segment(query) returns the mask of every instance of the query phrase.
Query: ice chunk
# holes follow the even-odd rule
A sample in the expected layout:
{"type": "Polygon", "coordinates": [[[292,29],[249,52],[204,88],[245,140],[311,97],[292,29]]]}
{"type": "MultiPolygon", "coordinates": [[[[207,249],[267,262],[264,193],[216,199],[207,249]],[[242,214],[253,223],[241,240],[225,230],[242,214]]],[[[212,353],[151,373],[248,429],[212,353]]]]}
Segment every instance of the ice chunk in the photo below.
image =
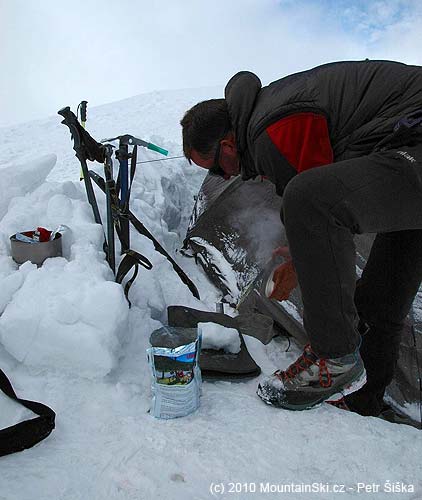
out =
{"type": "Polygon", "coordinates": [[[5,181],[0,186],[0,218],[4,216],[7,211],[8,206],[11,200],[15,197],[24,195],[32,191],[39,186],[44,183],[47,176],[56,164],[57,158],[55,154],[50,154],[22,165],[12,165],[1,168],[1,176],[5,181]]]}
{"type": "Polygon", "coordinates": [[[202,349],[211,349],[218,350],[222,349],[226,352],[235,354],[240,351],[241,344],[239,332],[233,328],[228,328],[215,323],[208,322],[206,323],[199,323],[198,328],[202,333],[202,349]]]}

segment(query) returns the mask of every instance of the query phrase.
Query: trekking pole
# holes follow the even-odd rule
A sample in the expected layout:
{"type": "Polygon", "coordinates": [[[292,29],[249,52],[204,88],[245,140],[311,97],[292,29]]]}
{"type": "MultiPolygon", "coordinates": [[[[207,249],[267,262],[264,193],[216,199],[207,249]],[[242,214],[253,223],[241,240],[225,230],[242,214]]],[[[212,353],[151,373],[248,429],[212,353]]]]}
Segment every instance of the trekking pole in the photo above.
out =
{"type": "MultiPolygon", "coordinates": [[[[77,116],[81,116],[80,117],[81,124],[84,130],[86,128],[87,114],[87,102],[88,101],[82,100],[78,106],[77,111],[77,116]]],[[[81,167],[80,174],[80,181],[84,180],[84,174],[82,169],[81,167]]]]}
{"type": "Polygon", "coordinates": [[[76,153],[76,156],[80,162],[88,200],[92,208],[94,217],[96,223],[102,224],[101,219],[90,176],[89,176],[87,164],[87,159],[91,160],[104,161],[104,146],[96,142],[88,133],[83,130],[76,117],[69,107],[64,107],[57,112],[65,119],[61,123],[69,127],[74,143],[74,149],[76,153]],[[87,137],[82,138],[81,131],[85,132],[87,137]],[[89,144],[86,144],[86,139],[89,138],[90,140],[89,144]]]}
{"type": "Polygon", "coordinates": [[[105,145],[105,158],[104,163],[105,185],[107,220],[107,259],[114,275],[115,273],[115,253],[114,230],[114,225],[117,219],[113,205],[113,198],[115,198],[115,184],[113,176],[113,165],[112,156],[113,150],[111,145],[105,145]]]}
{"type": "Polygon", "coordinates": [[[116,157],[119,162],[120,193],[120,207],[122,216],[121,223],[121,227],[123,238],[121,242],[121,252],[123,253],[130,248],[130,233],[129,222],[125,208],[129,205],[128,195],[129,189],[129,182],[128,161],[130,157],[129,152],[128,144],[121,140],[119,142],[119,147],[116,151],[116,157]]]}

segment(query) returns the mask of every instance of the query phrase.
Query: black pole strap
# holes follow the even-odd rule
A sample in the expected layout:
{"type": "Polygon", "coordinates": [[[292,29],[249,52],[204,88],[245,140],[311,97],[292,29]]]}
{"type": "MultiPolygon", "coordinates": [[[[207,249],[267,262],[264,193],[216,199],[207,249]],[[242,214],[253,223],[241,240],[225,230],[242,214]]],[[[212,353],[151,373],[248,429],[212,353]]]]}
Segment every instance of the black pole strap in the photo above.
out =
{"type": "Polygon", "coordinates": [[[121,284],[124,278],[132,268],[136,265],[140,265],[144,267],[150,271],[153,267],[152,263],[144,256],[137,252],[133,250],[129,250],[125,252],[125,255],[120,264],[116,276],[116,282],[121,284]]]}
{"type": "Polygon", "coordinates": [[[129,295],[129,291],[138,274],[139,268],[139,264],[149,270],[153,267],[152,263],[144,256],[137,252],[133,250],[127,250],[118,268],[116,276],[116,282],[120,284],[124,281],[123,280],[132,269],[134,269],[134,272],[132,276],[125,285],[124,290],[125,295],[130,307],[131,307],[131,303],[128,296],[129,295]]]}
{"type": "Polygon", "coordinates": [[[21,399],[17,396],[9,380],[3,371],[0,368],[0,389],[10,398],[18,402],[39,416],[37,417],[0,430],[0,456],[3,456],[24,450],[32,447],[50,435],[55,427],[55,419],[56,415],[54,411],[46,405],[38,402],[21,399]]]}

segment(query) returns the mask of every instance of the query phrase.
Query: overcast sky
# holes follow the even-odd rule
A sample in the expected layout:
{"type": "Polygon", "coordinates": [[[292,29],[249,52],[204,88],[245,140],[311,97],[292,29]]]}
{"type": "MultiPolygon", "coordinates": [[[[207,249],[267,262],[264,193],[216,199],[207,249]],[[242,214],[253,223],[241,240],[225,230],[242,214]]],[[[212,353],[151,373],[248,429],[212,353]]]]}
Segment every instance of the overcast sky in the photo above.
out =
{"type": "Polygon", "coordinates": [[[223,85],[237,71],[246,69],[256,72],[264,83],[329,61],[371,58],[397,60],[411,64],[422,64],[422,0],[211,0],[116,0],[0,0],[0,126],[49,116],[65,105],[75,106],[84,98],[93,106],[156,90],[223,85]]]}

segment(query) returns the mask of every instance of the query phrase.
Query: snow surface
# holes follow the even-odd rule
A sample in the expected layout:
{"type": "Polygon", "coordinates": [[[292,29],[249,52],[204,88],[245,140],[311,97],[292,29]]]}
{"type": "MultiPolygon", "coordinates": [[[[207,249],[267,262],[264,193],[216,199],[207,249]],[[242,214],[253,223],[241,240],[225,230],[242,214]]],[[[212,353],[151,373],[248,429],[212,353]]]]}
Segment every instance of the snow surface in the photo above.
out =
{"type": "Polygon", "coordinates": [[[240,352],[241,345],[239,333],[237,329],[225,327],[215,323],[208,322],[206,323],[198,323],[198,330],[200,330],[202,334],[202,349],[213,349],[218,350],[222,348],[225,352],[235,354],[240,352]]]}
{"type": "MultiPolygon", "coordinates": [[[[56,117],[0,131],[0,278],[0,367],[7,373],[20,397],[47,402],[57,413],[57,428],[48,439],[26,452],[0,458],[0,500],[46,498],[65,500],[142,499],[210,499],[210,483],[224,483],[226,491],[220,498],[284,498],[289,499],[392,498],[391,493],[357,493],[357,482],[383,484],[387,481],[413,484],[416,492],[396,495],[402,499],[422,499],[422,434],[415,429],[353,414],[325,405],[310,411],[292,412],[266,407],[255,394],[258,381],[278,368],[285,368],[298,355],[280,338],[265,346],[252,337],[244,337],[250,352],[263,371],[262,378],[238,383],[222,382],[204,383],[200,409],[195,414],[172,421],[155,420],[148,412],[150,404],[150,378],[145,353],[151,331],[166,323],[166,307],[175,303],[210,311],[221,298],[192,259],[182,259],[176,251],[180,246],[197,191],[205,174],[182,159],[139,165],[132,190],[132,210],[175,257],[200,289],[201,301],[195,300],[164,257],[154,251],[152,242],[132,232],[132,247],[147,256],[155,266],[150,272],[142,268],[130,292],[131,311],[104,260],[102,230],[94,222],[79,175],[79,165],[73,154],[69,132],[56,117]],[[53,229],[65,223],[63,257],[49,260],[39,269],[28,263],[19,268],[10,257],[9,235],[41,225],[53,229]],[[278,485],[292,483],[346,484],[345,493],[273,494],[260,490],[260,483],[278,485]],[[228,493],[229,482],[256,483],[257,493],[228,493]]],[[[171,157],[182,154],[179,121],[186,109],[202,99],[221,96],[221,89],[153,93],[88,111],[88,130],[98,139],[128,132],[168,149],[171,157]]],[[[25,419],[31,413],[0,394],[0,428],[25,419]]],[[[142,151],[139,159],[157,159],[156,153],[142,151]]],[[[101,192],[96,193],[104,218],[104,198],[101,192]]]]}

